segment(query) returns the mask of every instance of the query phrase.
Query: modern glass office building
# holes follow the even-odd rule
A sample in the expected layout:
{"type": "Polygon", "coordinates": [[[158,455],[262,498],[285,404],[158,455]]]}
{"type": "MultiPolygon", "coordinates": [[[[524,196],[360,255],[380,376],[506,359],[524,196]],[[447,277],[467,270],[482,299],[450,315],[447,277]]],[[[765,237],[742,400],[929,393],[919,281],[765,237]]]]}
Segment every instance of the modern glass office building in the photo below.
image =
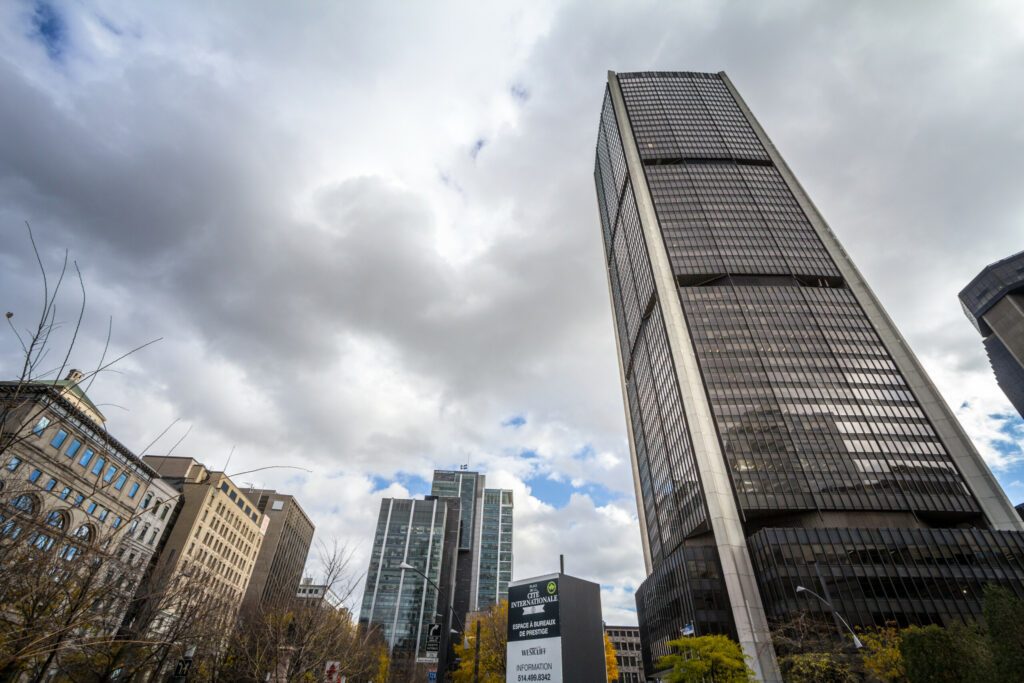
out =
{"type": "Polygon", "coordinates": [[[476,604],[476,610],[485,610],[490,606],[508,597],[508,586],[512,576],[513,554],[513,494],[512,490],[485,489],[483,502],[481,538],[479,558],[479,586],[476,604]]]}
{"type": "Polygon", "coordinates": [[[360,614],[360,624],[379,628],[393,658],[407,666],[416,662],[435,661],[447,651],[447,647],[428,648],[428,636],[431,624],[441,624],[440,633],[447,634],[452,626],[451,611],[460,511],[459,499],[428,496],[425,500],[382,499],[360,614]],[[412,571],[399,569],[402,563],[408,563],[430,579],[412,571]]]}
{"type": "Polygon", "coordinates": [[[456,567],[455,592],[453,602],[456,613],[464,620],[466,614],[476,609],[476,600],[479,587],[479,560],[485,476],[479,473],[466,470],[434,470],[431,495],[458,498],[461,506],[456,567]]]}
{"type": "Polygon", "coordinates": [[[1020,415],[1024,418],[1024,251],[987,266],[966,286],[959,296],[963,309],[972,323],[983,337],[983,343],[998,383],[1001,388],[1020,415]]]}
{"type": "Polygon", "coordinates": [[[686,626],[698,634],[726,633],[740,641],[761,679],[780,679],[768,626],[797,612],[824,609],[797,586],[828,593],[839,612],[858,624],[941,622],[979,613],[981,584],[994,580],[1024,593],[1021,521],[930,380],[835,237],[727,77],[723,73],[647,72],[609,74],[598,134],[595,177],[617,341],[647,577],[636,593],[646,672],[686,626]]]}

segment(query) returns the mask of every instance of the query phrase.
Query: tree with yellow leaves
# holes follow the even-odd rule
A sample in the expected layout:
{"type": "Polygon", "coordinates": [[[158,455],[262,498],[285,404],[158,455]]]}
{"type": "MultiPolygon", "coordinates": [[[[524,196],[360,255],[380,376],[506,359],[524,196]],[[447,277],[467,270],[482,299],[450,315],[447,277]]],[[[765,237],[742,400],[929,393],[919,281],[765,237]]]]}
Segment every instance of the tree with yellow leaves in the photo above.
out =
{"type": "Polygon", "coordinates": [[[463,642],[455,645],[455,656],[461,659],[459,667],[454,673],[454,683],[472,683],[474,679],[474,661],[476,652],[477,622],[480,624],[479,639],[479,683],[505,683],[508,617],[508,600],[503,600],[491,607],[479,617],[470,621],[467,625],[466,637],[463,642]]]}
{"type": "Polygon", "coordinates": [[[614,683],[618,678],[618,668],[616,656],[616,651],[608,635],[607,630],[604,633],[604,644],[606,667],[606,674],[608,683],[614,683]]]}

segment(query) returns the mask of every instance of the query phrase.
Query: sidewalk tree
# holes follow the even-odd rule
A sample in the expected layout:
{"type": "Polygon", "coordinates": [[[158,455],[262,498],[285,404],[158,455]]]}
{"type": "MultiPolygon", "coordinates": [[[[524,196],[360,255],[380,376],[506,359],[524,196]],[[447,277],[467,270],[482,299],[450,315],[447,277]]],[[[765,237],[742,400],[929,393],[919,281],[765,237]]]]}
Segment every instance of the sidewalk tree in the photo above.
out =
{"type": "Polygon", "coordinates": [[[675,651],[658,661],[658,669],[668,669],[665,679],[668,683],[700,683],[706,681],[717,683],[746,683],[755,681],[754,673],[746,663],[746,659],[738,643],[721,634],[696,637],[684,637],[667,643],[675,651]]]}
{"type": "Polygon", "coordinates": [[[1024,601],[1005,588],[989,584],[984,590],[984,616],[987,629],[987,643],[992,659],[993,671],[997,681],[1011,681],[1024,676],[1024,601]]]}
{"type": "Polygon", "coordinates": [[[894,623],[889,623],[885,626],[859,631],[858,635],[864,646],[860,653],[863,666],[867,673],[884,683],[904,683],[907,679],[900,647],[901,639],[901,633],[894,623]]]}
{"type": "Polygon", "coordinates": [[[604,634],[604,646],[606,669],[606,674],[608,683],[612,683],[618,679],[617,653],[606,631],[604,634]]]}
{"type": "Polygon", "coordinates": [[[466,626],[468,638],[463,642],[455,645],[455,656],[461,659],[459,667],[454,673],[454,683],[472,683],[474,679],[474,660],[476,652],[475,634],[477,621],[480,621],[479,666],[479,683],[505,683],[508,618],[508,600],[503,600],[491,607],[479,617],[470,621],[466,626]]]}

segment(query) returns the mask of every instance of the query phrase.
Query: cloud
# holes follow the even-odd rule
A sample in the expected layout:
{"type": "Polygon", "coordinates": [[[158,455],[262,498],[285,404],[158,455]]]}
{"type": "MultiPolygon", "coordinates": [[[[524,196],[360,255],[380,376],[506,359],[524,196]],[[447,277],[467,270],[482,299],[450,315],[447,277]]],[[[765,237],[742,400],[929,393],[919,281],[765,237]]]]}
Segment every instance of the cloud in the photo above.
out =
{"type": "MultiPolygon", "coordinates": [[[[182,419],[153,450],[167,449],[192,425],[178,451],[220,468],[234,446],[230,471],[286,463],[315,470],[313,477],[268,469],[256,483],[295,493],[325,539],[334,536],[367,550],[381,496],[421,492],[433,468],[466,464],[489,473],[488,484],[516,490],[516,577],[551,570],[564,552],[570,572],[601,582],[608,620],[631,623],[631,596],[643,569],[592,175],[597,118],[607,70],[682,69],[727,70],[936,380],[997,473],[1015,471],[1020,432],[987,369],[980,340],[960,312],[955,293],[984,265],[1016,250],[1023,205],[1015,181],[1024,132],[1016,114],[1024,105],[1024,23],[1015,5],[949,5],[940,12],[914,5],[687,2],[633,6],[582,2],[390,7],[381,3],[247,8],[180,3],[148,4],[105,2],[0,4],[0,230],[0,302],[22,322],[31,318],[39,288],[21,226],[31,219],[47,263],[59,262],[66,247],[83,266],[90,310],[73,362],[87,366],[99,357],[109,315],[114,318],[114,352],[159,336],[164,339],[97,380],[93,397],[128,409],[107,408],[112,433],[137,449],[151,442],[174,418],[182,419]]],[[[2,348],[0,370],[11,375],[18,356],[9,339],[2,348]]],[[[71,290],[60,311],[75,309],[71,290]]]]}

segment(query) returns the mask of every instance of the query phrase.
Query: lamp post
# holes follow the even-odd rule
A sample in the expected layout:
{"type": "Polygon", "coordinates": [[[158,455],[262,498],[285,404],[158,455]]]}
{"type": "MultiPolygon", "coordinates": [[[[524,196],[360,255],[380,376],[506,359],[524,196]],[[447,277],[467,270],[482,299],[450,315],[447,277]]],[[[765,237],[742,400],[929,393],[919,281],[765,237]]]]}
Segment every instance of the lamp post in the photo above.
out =
{"type": "Polygon", "coordinates": [[[845,619],[837,612],[832,604],[827,600],[813,591],[805,587],[798,585],[795,590],[796,594],[803,593],[808,593],[816,598],[830,609],[835,617],[843,624],[850,633],[853,639],[853,644],[856,649],[862,648],[863,644],[845,619]]]}
{"type": "MultiPolygon", "coordinates": [[[[403,571],[409,570],[414,572],[425,579],[438,593],[439,598],[442,592],[440,588],[431,578],[421,571],[407,562],[403,561],[396,567],[403,571]]],[[[454,606],[449,603],[448,607],[454,620],[458,623],[460,629],[459,632],[465,634],[465,629],[464,624],[455,611],[454,606]]],[[[445,632],[444,648],[439,648],[444,650],[444,669],[447,670],[448,666],[448,654],[449,634],[445,632]]],[[[442,629],[443,632],[449,629],[442,629]]],[[[442,671],[442,681],[444,676],[442,671]]]]}

